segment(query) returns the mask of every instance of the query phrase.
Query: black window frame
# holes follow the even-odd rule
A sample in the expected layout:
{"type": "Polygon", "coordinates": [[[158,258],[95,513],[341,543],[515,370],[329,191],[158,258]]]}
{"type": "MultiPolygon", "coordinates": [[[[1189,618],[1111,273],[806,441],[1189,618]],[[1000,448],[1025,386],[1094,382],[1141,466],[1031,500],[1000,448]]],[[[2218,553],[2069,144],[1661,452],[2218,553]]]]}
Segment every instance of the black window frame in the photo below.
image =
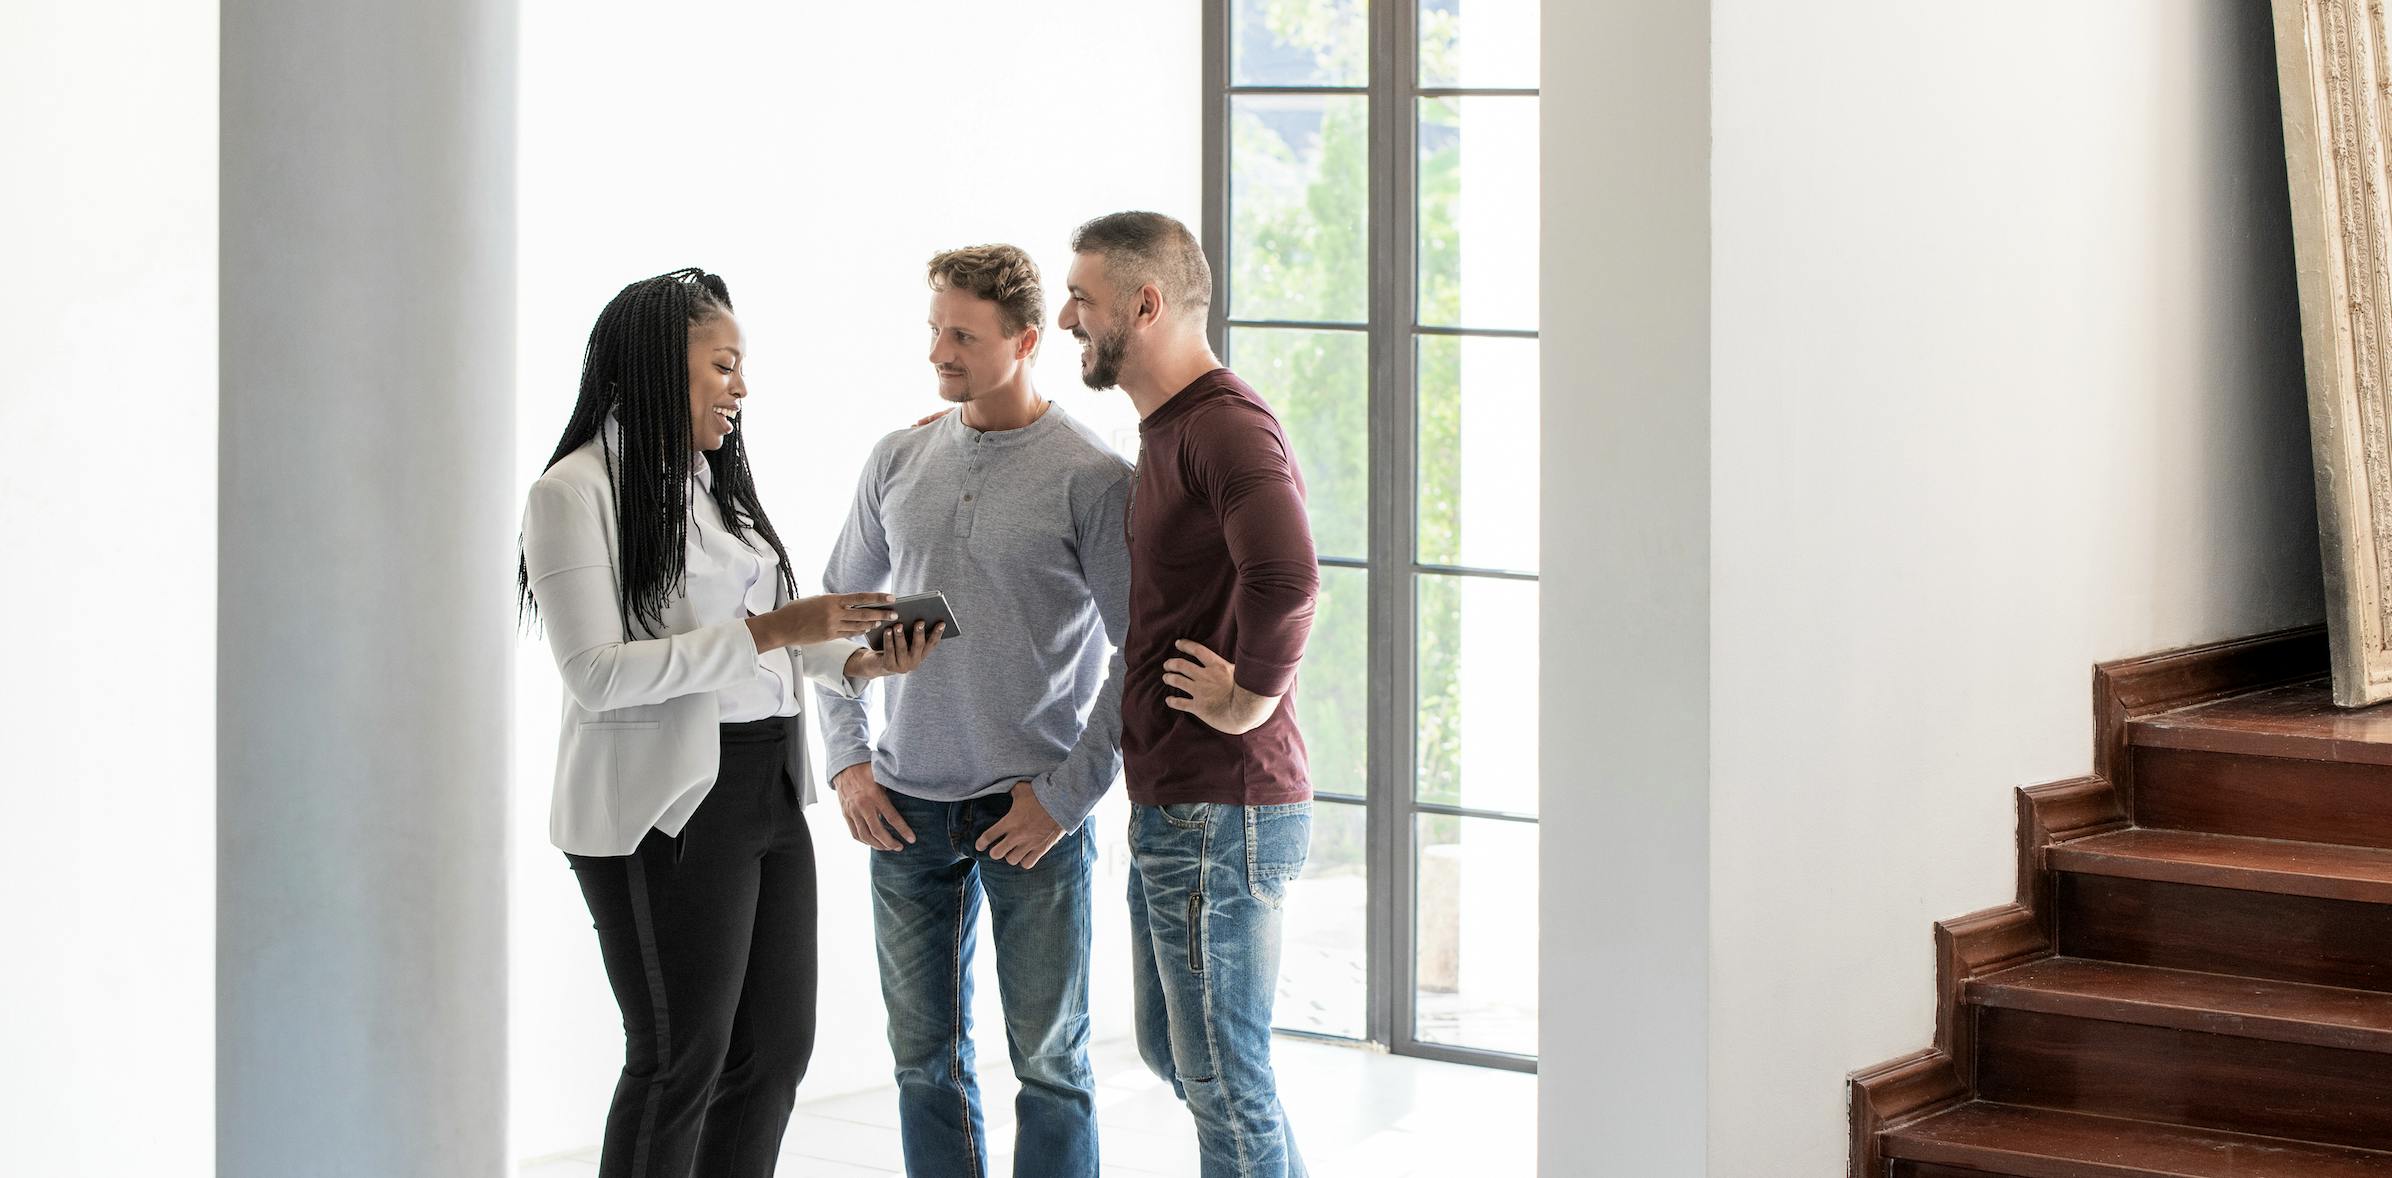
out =
{"type": "MultiPolygon", "coordinates": [[[[1418,387],[1416,349],[1423,336],[1537,339],[1537,330],[1422,326],[1417,312],[1418,114],[1420,99],[1492,96],[1539,97],[1542,88],[1423,87],[1419,79],[1418,0],[1369,0],[1369,74],[1365,85],[1234,85],[1231,55],[1235,0],[1203,0],[1202,75],[1203,198],[1201,235],[1215,282],[1208,329],[1213,349],[1234,367],[1228,331],[1246,327],[1366,333],[1369,341],[1368,558],[1323,557],[1322,567],[1364,569],[1368,583],[1368,721],[1366,795],[1319,793],[1320,801],[1363,805],[1368,828],[1367,1040],[1400,1055],[1535,1073],[1536,1056],[1424,1041],[1418,1037],[1416,831],[1422,814],[1538,824],[1537,815],[1419,801],[1416,741],[1417,578],[1424,575],[1536,582],[1538,572],[1422,563],[1416,537],[1418,387]],[[1231,99],[1255,95],[1336,95],[1367,97],[1369,136],[1368,318],[1366,324],[1231,318],[1231,99]]],[[[1283,1028],[1281,1034],[1345,1043],[1351,1039],[1283,1028]]]]}

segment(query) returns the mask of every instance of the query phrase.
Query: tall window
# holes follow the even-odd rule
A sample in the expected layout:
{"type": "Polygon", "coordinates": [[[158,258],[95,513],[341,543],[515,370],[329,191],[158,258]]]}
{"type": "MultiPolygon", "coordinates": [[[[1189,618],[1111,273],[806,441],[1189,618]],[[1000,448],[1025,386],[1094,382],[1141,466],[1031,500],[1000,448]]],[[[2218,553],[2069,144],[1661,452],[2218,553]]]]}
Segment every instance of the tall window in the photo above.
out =
{"type": "Polygon", "coordinates": [[[1289,904],[1279,1021],[1283,1031],[1385,1042],[1397,1052],[1532,1069],[1536,1038],[1538,410],[1538,0],[1206,0],[1206,225],[1215,279],[1213,343],[1280,413],[1307,481],[1324,591],[1297,698],[1318,797],[1311,863],[1289,904]]]}

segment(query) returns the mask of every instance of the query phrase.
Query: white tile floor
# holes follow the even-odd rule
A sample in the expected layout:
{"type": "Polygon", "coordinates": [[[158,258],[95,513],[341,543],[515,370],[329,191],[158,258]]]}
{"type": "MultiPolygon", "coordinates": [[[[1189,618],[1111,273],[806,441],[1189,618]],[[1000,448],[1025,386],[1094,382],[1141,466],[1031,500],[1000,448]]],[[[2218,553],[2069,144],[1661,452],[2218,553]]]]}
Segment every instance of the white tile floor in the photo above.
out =
{"type": "MultiPolygon", "coordinates": [[[[1533,1076],[1383,1055],[1360,1049],[1283,1038],[1274,1049],[1283,1100],[1289,1108],[1308,1168],[1317,1178],[1367,1174],[1387,1178],[1470,1175],[1476,1178],[1528,1178],[1535,1173],[1536,1082],[1533,1076]]],[[[1129,1178],[1196,1178],[1199,1171],[1188,1114],[1141,1063],[1132,1044],[1123,1040],[1099,1044],[1094,1051],[1104,1174],[1129,1178]]],[[[808,1101],[801,1097],[786,1136],[779,1173],[794,1178],[886,1178],[903,1173],[894,1088],[808,1101]]],[[[992,1172],[999,1176],[1011,1174],[1012,1079],[1000,1049],[982,1060],[983,1099],[992,1141],[992,1172]]],[[[597,1150],[527,1164],[518,1178],[595,1178],[597,1150]]]]}

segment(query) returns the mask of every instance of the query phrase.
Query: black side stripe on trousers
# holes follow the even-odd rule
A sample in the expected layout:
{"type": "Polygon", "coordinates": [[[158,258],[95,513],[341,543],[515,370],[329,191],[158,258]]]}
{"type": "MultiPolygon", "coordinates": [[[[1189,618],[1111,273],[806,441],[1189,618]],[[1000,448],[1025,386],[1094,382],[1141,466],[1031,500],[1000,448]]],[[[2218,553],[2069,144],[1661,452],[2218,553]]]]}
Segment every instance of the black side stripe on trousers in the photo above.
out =
{"type": "Polygon", "coordinates": [[[644,858],[635,850],[626,860],[626,876],[644,972],[646,976],[655,1030],[657,1056],[654,1073],[650,1078],[632,1166],[632,1178],[648,1178],[655,1123],[664,1089],[662,1081],[669,1069],[672,1059],[668,1006],[649,895],[644,858]]]}

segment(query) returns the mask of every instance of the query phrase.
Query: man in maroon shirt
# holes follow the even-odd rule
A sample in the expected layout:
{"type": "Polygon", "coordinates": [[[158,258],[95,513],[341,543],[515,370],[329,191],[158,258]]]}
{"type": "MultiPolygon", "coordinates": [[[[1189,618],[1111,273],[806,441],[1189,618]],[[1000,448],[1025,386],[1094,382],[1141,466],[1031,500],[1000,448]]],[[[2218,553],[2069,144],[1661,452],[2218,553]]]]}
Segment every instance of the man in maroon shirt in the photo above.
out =
{"type": "Polygon", "coordinates": [[[1307,858],[1311,817],[1306,753],[1294,712],[1296,675],[1313,617],[1319,579],[1297,464],[1278,421],[1255,391],[1217,361],[1204,337],[1212,280],[1201,248],[1183,223],[1158,213],[1128,212],[1097,218],[1078,229],[1060,326],[1081,342],[1083,379],[1092,388],[1122,387],[1141,416],[1141,451],[1129,510],[1130,590],[1121,741],[1132,811],[1130,897],[1138,1038],[1147,1064],[1173,1084],[1194,1117],[1206,1178],[1304,1175],[1277,1091],[1269,1052],[1284,896],[1307,858]]]}

